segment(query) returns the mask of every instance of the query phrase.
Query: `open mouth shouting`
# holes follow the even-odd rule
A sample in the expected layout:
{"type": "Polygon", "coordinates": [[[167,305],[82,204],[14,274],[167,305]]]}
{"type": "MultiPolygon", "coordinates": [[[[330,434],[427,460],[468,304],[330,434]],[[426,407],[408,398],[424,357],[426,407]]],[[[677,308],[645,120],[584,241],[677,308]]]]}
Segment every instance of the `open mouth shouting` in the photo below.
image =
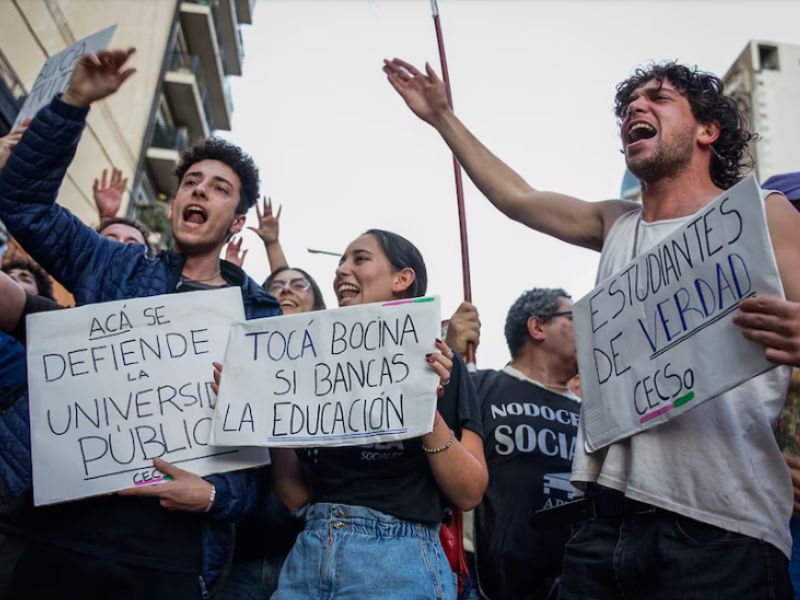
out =
{"type": "Polygon", "coordinates": [[[340,306],[346,306],[353,303],[360,295],[360,288],[352,283],[341,282],[336,284],[335,291],[340,306]]]}
{"type": "Polygon", "coordinates": [[[198,204],[189,204],[183,209],[182,218],[185,223],[194,226],[200,226],[207,222],[208,216],[206,209],[202,206],[198,204]]]}
{"type": "Polygon", "coordinates": [[[656,127],[644,121],[637,121],[627,126],[625,138],[626,146],[629,149],[637,145],[637,143],[653,138],[657,133],[656,127]]]}

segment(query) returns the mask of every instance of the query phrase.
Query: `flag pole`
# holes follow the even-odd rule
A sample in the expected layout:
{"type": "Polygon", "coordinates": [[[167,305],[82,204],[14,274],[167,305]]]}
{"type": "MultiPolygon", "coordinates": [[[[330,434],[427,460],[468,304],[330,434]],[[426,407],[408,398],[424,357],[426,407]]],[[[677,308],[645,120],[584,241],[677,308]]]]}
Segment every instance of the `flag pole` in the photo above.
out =
{"type": "MultiPolygon", "coordinates": [[[[460,234],[460,240],[462,263],[462,276],[464,300],[468,302],[472,302],[468,239],[463,190],[462,172],[461,165],[453,154],[453,164],[460,234]]],[[[437,0],[430,0],[432,14],[437,40],[442,76],[445,86],[448,103],[453,110],[453,101],[440,18],[437,0]]],[[[469,343],[467,347],[467,363],[475,364],[475,344],[469,343]]]]}

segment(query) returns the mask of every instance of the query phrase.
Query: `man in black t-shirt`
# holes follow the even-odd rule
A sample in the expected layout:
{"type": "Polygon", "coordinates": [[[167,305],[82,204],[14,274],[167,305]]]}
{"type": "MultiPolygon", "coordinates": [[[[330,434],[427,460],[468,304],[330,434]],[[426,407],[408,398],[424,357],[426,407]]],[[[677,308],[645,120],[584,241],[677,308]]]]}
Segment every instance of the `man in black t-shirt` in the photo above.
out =
{"type": "MultiPolygon", "coordinates": [[[[568,382],[578,372],[570,297],[562,289],[533,289],[522,294],[512,306],[506,318],[505,333],[512,360],[504,369],[479,371],[473,375],[481,405],[486,459],[489,471],[489,485],[475,516],[475,546],[477,577],[481,594],[491,600],[526,600],[555,598],[568,528],[546,528],[531,520],[537,510],[560,505],[572,499],[576,492],[569,481],[579,419],[579,400],[568,390],[568,382]]],[[[478,343],[480,323],[474,306],[465,302],[452,317],[446,339],[451,348],[463,353],[468,342],[478,343]]]]}

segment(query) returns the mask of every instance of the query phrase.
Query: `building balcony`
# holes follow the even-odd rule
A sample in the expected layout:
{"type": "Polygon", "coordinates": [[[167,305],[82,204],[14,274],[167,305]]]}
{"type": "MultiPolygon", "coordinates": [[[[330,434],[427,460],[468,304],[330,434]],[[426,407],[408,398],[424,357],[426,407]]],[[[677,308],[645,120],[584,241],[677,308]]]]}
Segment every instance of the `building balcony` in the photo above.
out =
{"type": "Polygon", "coordinates": [[[164,80],[164,92],[175,120],[188,128],[189,139],[195,140],[207,137],[210,132],[210,123],[206,113],[205,100],[207,93],[204,76],[199,58],[195,55],[189,55],[173,51],[164,80]]]}
{"type": "Polygon", "coordinates": [[[252,15],[255,4],[255,0],[235,0],[237,19],[240,24],[252,24],[252,15]]]}
{"type": "Polygon", "coordinates": [[[174,128],[156,123],[152,141],[146,152],[147,165],[152,176],[154,185],[158,192],[169,194],[175,186],[175,182],[173,172],[179,161],[182,153],[188,146],[188,133],[185,127],[174,128]]]}
{"type": "Polygon", "coordinates": [[[243,49],[236,13],[236,5],[234,0],[219,0],[213,12],[215,18],[217,37],[221,53],[223,68],[226,75],[242,75],[243,49]]]}
{"type": "Polygon", "coordinates": [[[198,56],[201,69],[203,73],[207,89],[206,97],[210,111],[207,115],[218,129],[231,130],[231,111],[222,63],[221,51],[218,43],[216,30],[212,16],[212,8],[205,4],[182,2],[180,6],[180,22],[190,53],[198,56]]]}

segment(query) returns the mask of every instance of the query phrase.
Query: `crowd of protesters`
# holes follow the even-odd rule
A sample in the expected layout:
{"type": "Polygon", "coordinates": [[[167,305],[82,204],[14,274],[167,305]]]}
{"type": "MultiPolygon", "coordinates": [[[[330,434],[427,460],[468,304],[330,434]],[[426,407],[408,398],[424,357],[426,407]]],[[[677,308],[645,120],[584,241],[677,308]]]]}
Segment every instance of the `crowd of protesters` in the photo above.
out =
{"type": "MultiPolygon", "coordinates": [[[[800,173],[782,175],[763,182],[762,198],[785,299],[759,296],[743,300],[732,320],[745,338],[763,345],[766,358],[779,365],[674,419],[590,453],[585,447],[575,383],[578,370],[571,295],[563,289],[526,285],[508,311],[504,330],[511,361],[503,368],[472,370],[462,357],[481,340],[477,307],[464,302],[449,319],[445,339],[432,340],[426,364],[436,377],[437,408],[430,432],[420,438],[370,446],[372,460],[363,460],[363,447],[272,448],[270,466],[201,477],[158,458],[153,465],[170,480],[109,495],[33,508],[25,346],[25,316],[64,308],[54,300],[51,276],[71,293],[76,305],[239,286],[247,319],[304,313],[326,309],[318,283],[305,270],[290,265],[280,243],[280,209],[260,197],[258,168],[239,147],[212,137],[187,150],[176,170],[177,185],[168,213],[173,247],[156,252],[151,234],[139,222],[119,216],[127,181],[120,170],[104,171],[92,186],[100,224],[90,228],[57,203],[58,191],[77,148],[91,105],[116,92],[132,74],[130,49],[89,54],[78,62],[65,92],[0,141],[0,218],[30,259],[7,261],[0,273],[0,553],[0,598],[423,599],[790,598],[800,561],[793,556],[790,531],[800,533],[800,456],[783,455],[773,432],[786,398],[791,366],[800,366],[800,215],[790,202],[800,200],[800,173]],[[241,236],[247,211],[254,207],[271,274],[261,286],[245,274],[241,236]],[[474,523],[462,531],[465,511],[474,510],[474,523]]],[[[627,166],[642,184],[642,203],[619,200],[589,202],[532,187],[473,136],[449,107],[445,86],[429,65],[424,72],[396,58],[383,64],[389,82],[415,115],[435,128],[488,200],[509,217],[560,240],[601,252],[598,283],[681,226],[744,176],[751,132],[717,77],[677,63],[661,63],[637,70],[617,87],[615,105],[627,166]]],[[[346,246],[332,279],[336,299],[341,307],[425,296],[429,288],[425,260],[411,241],[394,232],[370,228],[346,246]]],[[[224,364],[213,364],[214,391],[225,376],[224,364]]],[[[781,422],[797,424],[800,414],[787,407],[781,422]]]]}

